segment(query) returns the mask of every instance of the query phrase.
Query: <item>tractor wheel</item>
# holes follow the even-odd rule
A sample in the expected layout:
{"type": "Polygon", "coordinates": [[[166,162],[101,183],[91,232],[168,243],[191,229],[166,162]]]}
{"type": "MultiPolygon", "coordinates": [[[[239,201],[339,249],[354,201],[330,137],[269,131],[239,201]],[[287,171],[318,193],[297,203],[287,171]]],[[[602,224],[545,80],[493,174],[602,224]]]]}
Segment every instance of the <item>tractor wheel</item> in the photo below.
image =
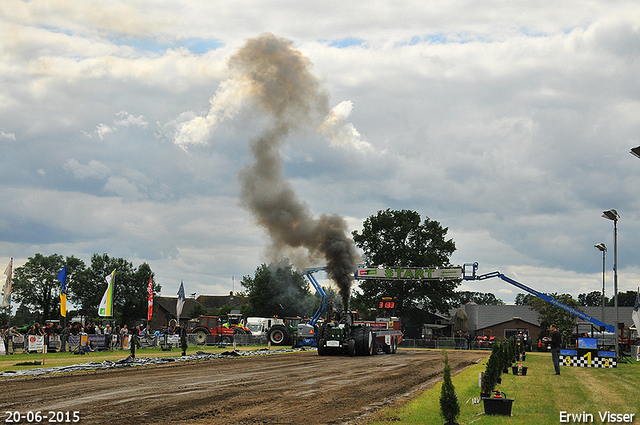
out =
{"type": "Polygon", "coordinates": [[[318,354],[318,355],[322,356],[326,355],[325,340],[321,338],[322,339],[319,339],[317,348],[318,354]]]}
{"type": "Polygon", "coordinates": [[[348,350],[349,356],[354,357],[356,354],[356,342],[354,339],[350,339],[348,343],[348,350]]]}
{"type": "Polygon", "coordinates": [[[367,326],[362,327],[361,336],[362,334],[361,349],[361,355],[369,356],[373,355],[375,342],[373,336],[371,328],[367,326]]]}
{"type": "Polygon", "coordinates": [[[223,336],[221,340],[221,342],[225,344],[229,344],[232,343],[232,338],[229,336],[223,336]]]}
{"type": "Polygon", "coordinates": [[[268,338],[272,345],[285,345],[289,342],[291,337],[289,332],[284,326],[280,325],[276,325],[271,327],[268,334],[268,338]]]}
{"type": "Polygon", "coordinates": [[[331,337],[331,328],[328,324],[324,323],[320,326],[320,327],[318,332],[319,338],[324,338],[322,339],[329,340],[331,337]]]}
{"type": "Polygon", "coordinates": [[[353,329],[352,334],[354,337],[356,344],[356,355],[372,355],[374,346],[373,335],[370,327],[366,326],[358,326],[353,329]]]}
{"type": "Polygon", "coordinates": [[[206,338],[208,334],[209,333],[202,329],[197,329],[195,332],[197,344],[199,345],[201,344],[205,344],[206,342],[206,338]]]}
{"type": "Polygon", "coordinates": [[[390,338],[390,344],[382,343],[383,347],[383,352],[386,354],[392,354],[393,348],[393,338],[394,337],[390,338]]]}

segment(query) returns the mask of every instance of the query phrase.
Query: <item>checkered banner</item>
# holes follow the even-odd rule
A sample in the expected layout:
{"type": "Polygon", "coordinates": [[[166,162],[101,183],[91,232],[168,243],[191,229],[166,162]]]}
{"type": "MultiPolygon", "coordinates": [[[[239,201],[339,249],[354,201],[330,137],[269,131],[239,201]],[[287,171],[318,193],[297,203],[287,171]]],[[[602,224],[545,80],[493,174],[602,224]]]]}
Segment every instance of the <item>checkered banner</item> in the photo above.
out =
{"type": "Polygon", "coordinates": [[[607,357],[576,356],[567,356],[559,355],[560,364],[564,366],[583,367],[606,368],[617,368],[617,362],[615,358],[607,357]]]}

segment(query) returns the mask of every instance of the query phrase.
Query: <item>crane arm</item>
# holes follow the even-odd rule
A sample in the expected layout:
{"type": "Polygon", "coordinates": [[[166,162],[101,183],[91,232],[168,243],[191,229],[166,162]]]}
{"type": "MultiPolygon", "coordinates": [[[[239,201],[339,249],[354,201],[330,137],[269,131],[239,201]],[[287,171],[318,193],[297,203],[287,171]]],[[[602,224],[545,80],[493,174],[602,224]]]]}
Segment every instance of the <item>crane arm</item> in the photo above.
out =
{"type": "Polygon", "coordinates": [[[308,279],[314,288],[321,298],[321,304],[310,321],[310,325],[315,326],[315,325],[327,307],[328,301],[327,296],[325,292],[321,286],[317,281],[313,275],[313,273],[320,271],[324,271],[326,267],[318,267],[314,268],[303,269],[303,273],[308,279]]]}
{"type": "Polygon", "coordinates": [[[476,274],[478,263],[468,263],[464,265],[463,276],[465,280],[484,280],[490,278],[498,277],[506,282],[511,284],[556,306],[578,317],[610,332],[615,332],[615,327],[604,323],[592,317],[545,294],[531,288],[506,276],[498,271],[496,271],[481,275],[476,274]]]}

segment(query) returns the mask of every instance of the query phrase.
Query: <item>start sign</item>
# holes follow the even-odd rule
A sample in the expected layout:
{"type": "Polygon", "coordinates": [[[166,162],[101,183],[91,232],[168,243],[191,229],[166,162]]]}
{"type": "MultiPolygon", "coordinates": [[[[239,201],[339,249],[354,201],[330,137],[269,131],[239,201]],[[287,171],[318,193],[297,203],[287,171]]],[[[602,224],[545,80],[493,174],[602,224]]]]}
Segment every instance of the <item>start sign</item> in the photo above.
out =
{"type": "Polygon", "coordinates": [[[444,269],[416,268],[368,268],[360,267],[356,270],[355,279],[395,279],[412,280],[435,279],[462,279],[462,268],[444,269]]]}

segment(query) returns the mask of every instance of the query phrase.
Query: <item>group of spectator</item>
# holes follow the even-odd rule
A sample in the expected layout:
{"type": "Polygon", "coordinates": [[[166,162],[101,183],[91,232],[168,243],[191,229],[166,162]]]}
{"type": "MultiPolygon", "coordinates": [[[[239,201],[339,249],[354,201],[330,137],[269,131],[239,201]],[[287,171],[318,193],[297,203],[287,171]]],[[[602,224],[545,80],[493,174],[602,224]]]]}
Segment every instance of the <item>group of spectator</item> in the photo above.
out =
{"type": "MultiPolygon", "coordinates": [[[[125,336],[130,335],[135,335],[139,338],[151,337],[163,335],[182,334],[184,331],[180,332],[183,328],[175,325],[158,330],[153,331],[149,325],[141,325],[130,328],[125,324],[121,327],[117,325],[114,329],[108,324],[104,326],[91,322],[85,326],[78,322],[72,322],[63,327],[56,322],[48,322],[45,326],[35,323],[27,328],[19,330],[16,326],[10,327],[8,323],[4,324],[0,324],[0,343],[4,344],[4,352],[8,354],[9,342],[14,335],[27,335],[48,336],[55,335],[60,336],[60,351],[66,351],[70,337],[81,335],[118,335],[118,339],[114,338],[115,344],[121,347],[125,336]]],[[[94,351],[96,348],[91,348],[87,351],[94,351]]],[[[88,344],[88,348],[94,344],[88,344]]]]}

